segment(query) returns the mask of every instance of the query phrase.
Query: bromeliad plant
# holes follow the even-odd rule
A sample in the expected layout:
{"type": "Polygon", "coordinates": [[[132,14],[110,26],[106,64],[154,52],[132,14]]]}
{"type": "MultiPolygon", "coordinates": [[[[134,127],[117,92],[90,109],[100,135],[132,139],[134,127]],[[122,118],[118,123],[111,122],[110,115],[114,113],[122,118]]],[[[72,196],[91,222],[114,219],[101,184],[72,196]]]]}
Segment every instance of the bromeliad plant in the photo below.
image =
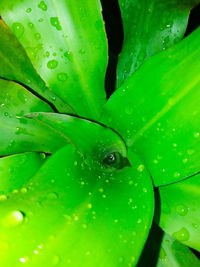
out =
{"type": "Polygon", "coordinates": [[[188,247],[200,251],[200,210],[199,206],[200,194],[199,160],[200,156],[200,75],[200,28],[183,39],[190,11],[200,1],[196,0],[148,0],[119,0],[124,32],[123,48],[118,60],[116,90],[107,102],[104,86],[108,57],[106,36],[101,11],[100,0],[8,0],[1,0],[0,5],[0,110],[1,121],[0,157],[0,214],[0,266],[20,266],[24,264],[31,266],[102,266],[106,267],[127,266],[200,266],[199,260],[188,247]],[[154,250],[159,254],[154,264],[148,259],[154,250]],[[143,250],[154,219],[154,224],[146,246],[143,250]]]}

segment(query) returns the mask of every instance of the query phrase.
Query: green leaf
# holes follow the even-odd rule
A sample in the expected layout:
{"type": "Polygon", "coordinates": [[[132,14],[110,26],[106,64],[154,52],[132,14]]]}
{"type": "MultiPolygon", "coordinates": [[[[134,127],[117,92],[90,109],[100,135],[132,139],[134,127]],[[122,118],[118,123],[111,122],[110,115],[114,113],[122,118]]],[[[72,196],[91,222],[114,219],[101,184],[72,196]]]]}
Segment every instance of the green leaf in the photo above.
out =
{"type": "Polygon", "coordinates": [[[38,170],[44,162],[46,155],[42,153],[26,152],[28,153],[19,154],[6,157],[0,158],[0,194],[1,192],[0,200],[6,200],[7,196],[8,195],[13,192],[14,193],[18,193],[19,188],[20,189],[22,193],[26,193],[27,189],[24,187],[23,189],[23,184],[29,181],[30,178],[33,177],[38,170]]]}
{"type": "Polygon", "coordinates": [[[26,51],[33,65],[51,90],[60,97],[73,108],[78,115],[91,118],[97,118],[105,101],[104,81],[107,62],[107,46],[103,21],[102,19],[100,1],[81,0],[71,1],[64,0],[56,1],[44,0],[46,1],[34,0],[21,1],[12,0],[8,2],[3,0],[0,4],[1,16],[16,36],[26,51]]]}
{"type": "Polygon", "coordinates": [[[49,90],[44,82],[34,69],[26,53],[15,37],[5,24],[0,19],[0,37],[1,35],[0,44],[0,77],[6,78],[6,79],[19,82],[29,88],[31,88],[31,91],[44,98],[50,103],[51,103],[61,112],[72,112],[71,108],[57,96],[53,92],[49,90]]]}
{"type": "MultiPolygon", "coordinates": [[[[52,142],[52,136],[49,136],[47,131],[43,133],[43,128],[45,127],[40,127],[33,121],[28,120],[21,116],[25,113],[37,111],[44,111],[48,112],[52,111],[51,107],[32,94],[20,85],[13,82],[8,81],[0,79],[0,88],[1,92],[0,97],[0,126],[1,130],[0,147],[0,155],[8,155],[16,153],[26,152],[31,151],[41,151],[41,144],[40,139],[43,134],[46,134],[46,138],[53,148],[56,146],[55,142],[52,142]]],[[[55,141],[55,138],[58,143],[60,139],[58,135],[53,135],[55,141]]]]}
{"type": "Polygon", "coordinates": [[[112,173],[99,172],[84,163],[84,159],[70,145],[61,149],[48,160],[34,177],[25,185],[28,190],[25,194],[20,192],[11,196],[0,208],[1,215],[0,222],[0,231],[1,237],[0,248],[0,265],[5,266],[20,266],[23,262],[31,266],[53,266],[57,264],[62,267],[70,264],[74,266],[107,266],[111,267],[135,265],[144,245],[152,221],[154,201],[151,179],[146,169],[140,172],[137,170],[137,166],[142,164],[136,155],[130,152],[129,157],[132,167],[127,167],[112,173]]]}
{"type": "Polygon", "coordinates": [[[120,87],[124,81],[136,71],[146,59],[157,53],[170,47],[181,40],[185,32],[187,25],[190,11],[195,5],[199,3],[199,0],[185,0],[181,1],[177,0],[167,0],[163,1],[157,0],[152,0],[148,1],[142,0],[119,0],[119,3],[122,17],[124,33],[124,38],[122,51],[119,57],[119,60],[117,72],[117,79],[118,87],[120,87]]]}
{"type": "Polygon", "coordinates": [[[199,206],[200,192],[200,175],[196,175],[192,177],[180,182],[163,187],[159,187],[159,193],[161,205],[157,211],[160,215],[157,214],[157,221],[162,229],[182,243],[195,249],[200,251],[200,210],[199,206]]]}
{"type": "Polygon", "coordinates": [[[200,50],[199,46],[200,34],[200,27],[197,30],[177,45],[147,60],[140,69],[129,78],[111,97],[106,104],[102,119],[103,123],[115,129],[125,140],[128,146],[141,155],[150,171],[156,186],[168,184],[185,178],[199,171],[200,145],[199,139],[200,137],[200,104],[199,106],[200,78],[199,72],[200,66],[200,50]]]}
{"type": "Polygon", "coordinates": [[[159,254],[159,259],[156,265],[156,267],[185,267],[192,266],[196,267],[200,266],[200,261],[192,252],[189,248],[181,244],[166,234],[164,234],[162,241],[161,248],[159,254]]]}
{"type": "MultiPolygon", "coordinates": [[[[39,126],[43,124],[47,132],[54,132],[64,138],[65,142],[68,142],[72,144],[76,150],[80,152],[84,157],[86,162],[94,168],[108,170],[112,169],[113,165],[105,162],[107,159],[109,162],[109,156],[115,154],[114,157],[116,157],[116,161],[119,161],[116,168],[121,168],[126,161],[124,161],[127,155],[127,151],[126,146],[124,142],[119,135],[110,129],[101,125],[100,124],[83,119],[67,115],[51,113],[42,113],[36,112],[34,113],[26,114],[27,119],[28,117],[32,121],[37,121],[39,126]]],[[[39,141],[47,146],[49,145],[44,135],[39,141]]]]}

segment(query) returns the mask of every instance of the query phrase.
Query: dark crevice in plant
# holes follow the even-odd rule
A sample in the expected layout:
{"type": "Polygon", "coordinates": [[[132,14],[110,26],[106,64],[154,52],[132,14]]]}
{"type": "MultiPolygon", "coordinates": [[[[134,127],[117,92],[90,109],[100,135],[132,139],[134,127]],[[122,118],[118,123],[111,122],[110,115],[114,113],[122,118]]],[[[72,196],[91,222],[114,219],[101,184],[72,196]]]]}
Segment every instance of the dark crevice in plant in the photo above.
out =
{"type": "Polygon", "coordinates": [[[197,28],[200,26],[200,4],[198,5],[194,8],[192,10],[190,14],[188,24],[184,37],[185,37],[191,33],[197,28]]]}
{"type": "Polygon", "coordinates": [[[148,239],[145,245],[144,249],[142,253],[139,261],[137,265],[137,267],[142,267],[146,266],[151,267],[155,267],[158,260],[158,256],[159,254],[162,241],[164,232],[163,232],[154,222],[150,231],[148,239]]]}
{"type": "Polygon", "coordinates": [[[194,254],[194,255],[200,259],[200,254],[197,250],[190,248],[190,249],[194,254]]]}
{"type": "Polygon", "coordinates": [[[118,59],[118,54],[121,52],[123,40],[123,31],[122,20],[119,6],[118,1],[114,0],[101,0],[102,5],[103,9],[103,17],[105,22],[105,26],[107,35],[109,51],[109,59],[108,64],[105,81],[105,87],[107,95],[108,99],[112,93],[113,93],[115,89],[116,77],[116,71],[118,59]]]}

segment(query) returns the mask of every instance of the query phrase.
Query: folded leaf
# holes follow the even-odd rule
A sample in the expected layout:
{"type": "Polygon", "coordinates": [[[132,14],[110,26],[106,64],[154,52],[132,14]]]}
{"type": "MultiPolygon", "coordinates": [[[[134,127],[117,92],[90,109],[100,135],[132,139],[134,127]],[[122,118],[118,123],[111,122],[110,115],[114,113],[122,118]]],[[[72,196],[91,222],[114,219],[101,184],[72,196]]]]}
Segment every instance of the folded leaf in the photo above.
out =
{"type": "Polygon", "coordinates": [[[19,188],[20,189],[22,193],[26,193],[27,189],[22,187],[24,186],[22,185],[29,181],[30,178],[32,178],[44,162],[46,157],[46,155],[42,153],[39,153],[29,152],[27,153],[19,154],[6,157],[0,158],[0,194],[1,192],[0,200],[6,200],[8,195],[13,192],[14,193],[18,193],[19,188]]]}
{"type": "Polygon", "coordinates": [[[200,175],[196,175],[192,177],[180,182],[163,187],[159,187],[159,193],[161,205],[156,212],[161,214],[159,216],[157,213],[157,221],[160,227],[169,234],[182,243],[195,249],[200,251],[200,208],[199,204],[200,196],[200,175]]]}
{"type": "Polygon", "coordinates": [[[22,46],[19,43],[16,38],[4,23],[0,19],[0,37],[1,35],[0,42],[0,76],[9,80],[16,81],[27,86],[29,88],[35,93],[41,97],[43,97],[47,102],[51,103],[61,112],[71,112],[72,114],[72,109],[63,101],[51,91],[49,90],[44,82],[35,70],[22,46]]]}
{"type": "Polygon", "coordinates": [[[91,118],[97,118],[105,101],[104,81],[107,62],[107,46],[104,27],[101,12],[100,0],[89,1],[91,0],[81,1],[83,0],[69,1],[65,0],[55,1],[47,0],[43,1],[39,0],[30,0],[24,1],[16,0],[6,1],[2,0],[0,4],[1,15],[3,19],[16,36],[26,51],[33,65],[50,89],[72,107],[78,115],[91,118]]]}
{"type": "Polygon", "coordinates": [[[103,123],[115,129],[125,140],[128,146],[141,155],[150,171],[156,186],[168,184],[185,178],[195,173],[200,170],[199,160],[200,156],[200,107],[199,103],[200,91],[200,77],[199,73],[200,65],[200,49],[199,45],[200,35],[200,27],[196,31],[182,41],[177,45],[147,60],[139,70],[122,85],[111,97],[106,105],[102,120],[103,123]]]}
{"type": "Polygon", "coordinates": [[[13,82],[8,81],[0,79],[0,92],[1,90],[0,99],[0,129],[1,133],[0,144],[0,155],[8,155],[16,153],[26,152],[31,151],[43,151],[41,145],[40,138],[45,134],[47,142],[51,143],[51,147],[56,150],[57,146],[57,142],[63,142],[63,139],[56,135],[53,136],[54,139],[48,134],[49,128],[47,132],[43,132],[43,127],[38,126],[36,122],[28,120],[21,116],[25,113],[37,111],[43,111],[50,112],[52,111],[51,107],[41,100],[32,94],[20,85],[13,82]],[[51,141],[56,139],[56,142],[51,141]]]}
{"type": "MultiPolygon", "coordinates": [[[[105,169],[105,165],[107,165],[109,171],[111,164],[104,164],[106,157],[109,162],[109,157],[113,155],[118,162],[117,167],[122,168],[124,159],[127,155],[126,145],[119,135],[110,129],[99,124],[83,119],[67,115],[51,113],[42,113],[36,112],[25,115],[32,121],[37,121],[39,126],[43,124],[47,132],[51,132],[60,136],[65,139],[65,143],[68,142],[72,144],[76,150],[83,155],[86,162],[90,165],[99,169],[105,169]]],[[[44,144],[47,147],[51,147],[47,140],[45,135],[42,136],[44,137],[40,137],[40,142],[44,144]]],[[[127,163],[125,160],[125,166],[127,163]]],[[[64,144],[62,142],[62,147],[64,144]]]]}
{"type": "Polygon", "coordinates": [[[157,53],[170,47],[181,40],[185,32],[187,25],[190,11],[194,6],[200,2],[199,0],[172,0],[174,1],[168,0],[163,1],[157,0],[119,0],[120,8],[123,22],[124,38],[122,51],[119,57],[119,60],[117,72],[117,77],[118,87],[120,87],[124,81],[134,73],[146,59],[157,53]]]}
{"type": "Polygon", "coordinates": [[[135,265],[142,250],[150,228],[153,215],[153,191],[150,177],[146,169],[138,171],[137,166],[142,164],[136,155],[130,152],[129,157],[132,167],[127,167],[112,173],[104,173],[93,170],[92,166],[85,165],[84,161],[71,145],[61,149],[48,160],[36,175],[26,184],[27,192],[14,194],[0,207],[1,216],[0,221],[0,232],[1,236],[0,247],[0,265],[5,266],[21,266],[22,263],[26,263],[30,266],[53,266],[57,264],[62,267],[70,264],[74,266],[95,266],[110,267],[135,265]]]}

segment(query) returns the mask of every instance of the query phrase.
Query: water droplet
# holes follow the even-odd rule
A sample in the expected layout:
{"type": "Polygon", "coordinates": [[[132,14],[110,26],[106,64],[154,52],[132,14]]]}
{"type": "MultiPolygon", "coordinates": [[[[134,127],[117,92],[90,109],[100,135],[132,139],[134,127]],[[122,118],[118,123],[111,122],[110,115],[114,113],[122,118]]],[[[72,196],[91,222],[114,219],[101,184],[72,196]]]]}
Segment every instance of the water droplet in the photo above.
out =
{"type": "Polygon", "coordinates": [[[103,188],[99,188],[98,191],[102,193],[104,190],[103,188]]]}
{"type": "Polygon", "coordinates": [[[147,188],[143,188],[142,190],[145,194],[147,192],[147,188]]]}
{"type": "Polygon", "coordinates": [[[5,112],[4,115],[5,116],[7,117],[9,115],[8,112],[5,112]]]}
{"type": "Polygon", "coordinates": [[[22,194],[23,193],[27,193],[28,189],[27,191],[27,188],[23,187],[25,188],[23,188],[20,190],[22,194]]]}
{"type": "Polygon", "coordinates": [[[34,26],[34,24],[30,22],[29,21],[28,26],[29,28],[33,28],[34,26]]]}
{"type": "Polygon", "coordinates": [[[66,51],[64,54],[64,55],[68,60],[72,61],[73,59],[73,55],[71,51],[66,51]]]}
{"type": "Polygon", "coordinates": [[[24,221],[24,214],[20,211],[13,211],[4,218],[3,217],[2,224],[5,227],[11,227],[16,226],[20,224],[24,221]]]}
{"type": "Polygon", "coordinates": [[[180,177],[181,174],[179,172],[175,172],[174,175],[175,179],[176,178],[180,177]]]}
{"type": "Polygon", "coordinates": [[[20,260],[19,261],[22,263],[26,263],[28,261],[28,257],[22,257],[18,259],[20,260]]]}
{"type": "Polygon", "coordinates": [[[173,233],[172,237],[173,237],[179,241],[188,241],[190,237],[190,235],[188,231],[184,226],[183,228],[182,228],[178,231],[173,233]]]}
{"type": "Polygon", "coordinates": [[[160,261],[161,260],[163,261],[167,259],[167,255],[164,249],[161,247],[159,254],[160,261]]]}
{"type": "Polygon", "coordinates": [[[57,79],[60,81],[62,81],[62,82],[67,80],[68,76],[66,73],[60,73],[57,75],[57,79]]]}
{"type": "Polygon", "coordinates": [[[7,196],[5,195],[0,195],[0,201],[4,201],[7,200],[7,196]]]}
{"type": "Polygon", "coordinates": [[[45,57],[49,57],[50,55],[49,51],[47,51],[45,55],[47,56],[45,57]]]}
{"type": "Polygon", "coordinates": [[[141,172],[144,170],[145,166],[142,164],[140,164],[137,169],[140,173],[141,172]]]}
{"type": "Polygon", "coordinates": [[[194,152],[194,150],[192,149],[188,149],[187,151],[188,155],[192,155],[194,152]]]}
{"type": "Polygon", "coordinates": [[[92,209],[92,204],[90,203],[87,205],[88,209],[92,209]]]}
{"type": "Polygon", "coordinates": [[[197,224],[193,223],[192,225],[194,229],[196,229],[200,226],[197,224]]]}
{"type": "Polygon", "coordinates": [[[62,28],[59,21],[58,17],[51,17],[50,20],[51,25],[55,27],[57,30],[61,30],[62,28]]]}
{"type": "Polygon", "coordinates": [[[34,36],[35,39],[37,40],[41,39],[41,37],[40,33],[35,33],[34,36]]]}
{"type": "Polygon", "coordinates": [[[55,60],[50,60],[49,62],[48,60],[47,67],[50,69],[54,69],[58,66],[58,62],[55,60]]]}
{"type": "Polygon", "coordinates": [[[185,205],[181,204],[182,205],[178,205],[176,208],[176,211],[178,215],[183,216],[187,215],[188,211],[188,209],[185,205]]]}
{"type": "Polygon", "coordinates": [[[14,34],[15,34],[17,38],[21,38],[24,33],[24,26],[20,23],[13,23],[12,26],[12,30],[14,34]]]}
{"type": "Polygon", "coordinates": [[[45,19],[41,18],[37,21],[39,22],[43,22],[44,20],[45,19]]]}
{"type": "Polygon", "coordinates": [[[31,8],[27,8],[26,11],[28,13],[29,13],[33,10],[31,8]]]}
{"type": "Polygon", "coordinates": [[[199,132],[195,132],[194,135],[195,138],[199,138],[200,134],[199,132]]]}
{"type": "Polygon", "coordinates": [[[137,222],[139,225],[142,221],[143,220],[139,218],[137,221],[137,222]]]}
{"type": "Polygon", "coordinates": [[[48,8],[45,2],[43,1],[41,1],[38,6],[38,8],[42,9],[43,11],[47,11],[48,8]]]}

